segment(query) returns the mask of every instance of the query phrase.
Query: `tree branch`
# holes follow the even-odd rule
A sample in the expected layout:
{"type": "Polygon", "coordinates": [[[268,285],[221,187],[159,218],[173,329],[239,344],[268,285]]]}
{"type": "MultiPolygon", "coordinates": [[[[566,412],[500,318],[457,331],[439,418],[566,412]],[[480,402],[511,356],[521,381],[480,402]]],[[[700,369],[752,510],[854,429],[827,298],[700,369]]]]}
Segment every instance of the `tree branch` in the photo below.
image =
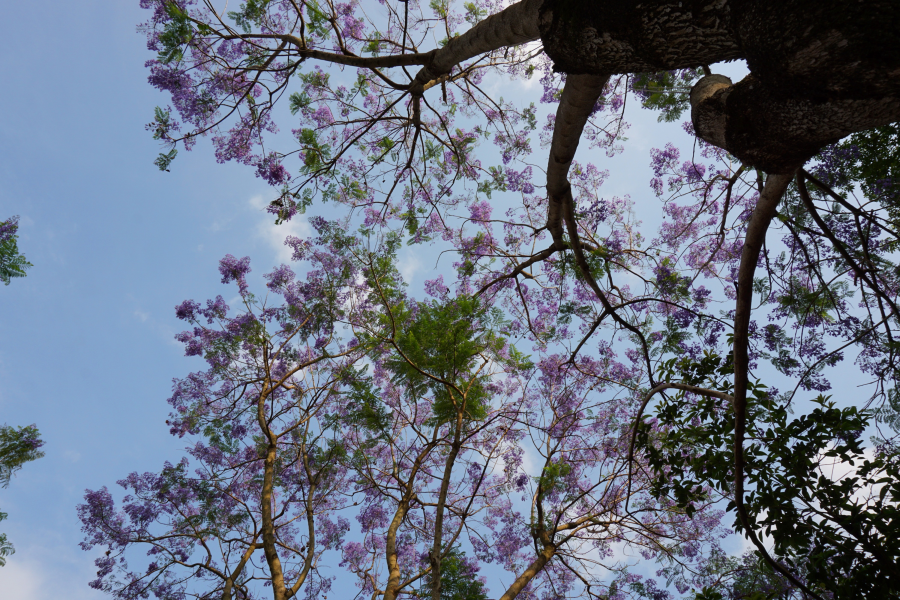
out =
{"type": "Polygon", "coordinates": [[[538,13],[543,0],[523,0],[503,10],[484,19],[460,36],[452,38],[446,46],[434,51],[432,57],[417,74],[410,88],[414,95],[421,95],[424,85],[450,72],[453,67],[466,60],[501,48],[519,45],[539,39],[538,13]]]}
{"type": "Polygon", "coordinates": [[[753,280],[761,249],[769,226],[777,211],[777,206],[794,175],[793,171],[785,174],[770,174],[766,180],[757,205],[749,220],[738,275],[738,284],[735,315],[733,351],[734,357],[734,404],[735,420],[734,443],[735,466],[734,481],[734,500],[737,514],[747,536],[769,565],[814,598],[822,600],[820,596],[813,592],[770,555],[754,531],[743,501],[745,461],[743,447],[746,430],[747,402],[747,391],[749,379],[749,325],[752,308],[753,280]]]}

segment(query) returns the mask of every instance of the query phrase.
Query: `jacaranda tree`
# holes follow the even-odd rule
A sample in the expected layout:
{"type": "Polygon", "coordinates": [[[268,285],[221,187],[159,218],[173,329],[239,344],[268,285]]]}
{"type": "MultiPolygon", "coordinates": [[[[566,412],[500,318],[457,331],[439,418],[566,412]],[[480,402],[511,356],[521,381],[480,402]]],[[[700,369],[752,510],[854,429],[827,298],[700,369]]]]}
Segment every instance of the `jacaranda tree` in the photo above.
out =
{"type": "MultiPolygon", "coordinates": [[[[504,596],[564,595],[664,597],[667,592],[603,560],[622,545],[641,545],[677,590],[741,597],[755,581],[781,593],[818,598],[900,594],[894,573],[897,554],[896,430],[880,432],[875,448],[862,448],[860,435],[872,423],[897,426],[898,200],[900,93],[897,2],[726,0],[619,2],[572,0],[381,2],[310,0],[247,0],[237,6],[185,0],[144,0],[151,85],[171,94],[172,108],[158,109],[148,128],[166,147],[156,164],[167,171],[178,151],[209,135],[218,160],[244,163],[275,188],[269,209],[277,223],[326,201],[340,224],[319,224],[320,238],[295,244],[299,260],[319,251],[328,270],[347,263],[335,291],[365,283],[360,317],[344,315],[356,291],[315,314],[317,347],[334,374],[333,402],[354,409],[322,429],[341,432],[327,463],[348,469],[360,501],[358,539],[334,543],[365,592],[391,598],[429,586],[434,599],[441,597],[444,561],[499,560],[516,575],[504,596]],[[628,98],[672,121],[691,111],[684,128],[697,144],[689,160],[664,140],[651,153],[650,193],[639,201],[600,195],[607,173],[592,161],[574,161],[579,142],[610,156],[624,151],[628,98]],[[388,264],[400,240],[454,253],[453,269],[426,284],[431,300],[407,298],[388,264]],[[713,505],[720,497],[762,561],[752,568],[723,559],[710,540],[716,529],[713,505]],[[826,399],[794,421],[785,416],[829,389],[835,373],[852,373],[869,392],[833,407],[826,399]],[[538,78],[550,115],[485,90],[504,79],[538,78]],[[738,83],[713,72],[718,62],[744,60],[751,73],[738,83]],[[841,483],[809,474],[830,460],[854,471],[841,483]],[[540,471],[520,479],[526,442],[541,456],[540,471]],[[635,206],[666,217],[656,232],[640,226],[635,206]],[[519,517],[519,500],[500,501],[527,489],[528,518],[519,517]],[[353,338],[330,333],[346,321],[353,338]],[[368,373],[337,361],[364,361],[368,373]],[[360,225],[360,239],[345,236],[360,225]]],[[[267,546],[265,574],[278,598],[296,593],[277,579],[267,546]]],[[[308,475],[277,478],[288,498],[306,489],[308,475]]],[[[286,543],[281,549],[300,565],[307,550],[286,543]]],[[[123,590],[104,575],[97,585],[123,590]]]]}
{"type": "Polygon", "coordinates": [[[480,580],[461,582],[461,571],[474,574],[481,564],[495,563],[513,575],[503,599],[543,590],[557,594],[583,589],[595,594],[610,590],[609,572],[641,589],[656,590],[656,582],[627,573],[628,563],[612,556],[614,548],[639,550],[647,559],[670,558],[679,583],[686,586],[705,557],[701,549],[718,547],[720,514],[704,499],[684,510],[673,498],[651,494],[648,477],[629,475],[627,423],[634,418],[635,404],[626,397],[601,399],[592,387],[613,366],[582,359],[567,368],[560,357],[549,356],[539,365],[531,363],[501,333],[509,325],[487,299],[445,296],[417,302],[408,296],[394,264],[396,236],[375,248],[345,234],[344,228],[317,219],[320,236],[312,241],[291,240],[298,263],[311,267],[303,282],[285,264],[266,275],[270,300],[262,304],[248,289],[249,259],[224,258],[219,265],[224,282],[236,281],[243,306],[235,315],[220,297],[205,304],[186,300],[175,312],[195,327],[179,335],[188,355],[204,357],[208,368],[174,383],[171,433],[196,440],[178,465],[166,464],[159,473],[132,474],[118,483],[129,491],[118,508],[110,490],[89,491],[78,511],[87,534],[83,548],[106,547],[94,586],[122,598],[163,597],[291,598],[301,592],[312,599],[330,593],[334,563],[356,577],[356,585],[364,595],[484,596],[480,580]],[[541,463],[524,465],[524,444],[533,443],[541,463]],[[140,547],[152,558],[135,566],[133,549],[140,547]],[[359,527],[353,530],[345,515],[354,517],[359,527]]]}

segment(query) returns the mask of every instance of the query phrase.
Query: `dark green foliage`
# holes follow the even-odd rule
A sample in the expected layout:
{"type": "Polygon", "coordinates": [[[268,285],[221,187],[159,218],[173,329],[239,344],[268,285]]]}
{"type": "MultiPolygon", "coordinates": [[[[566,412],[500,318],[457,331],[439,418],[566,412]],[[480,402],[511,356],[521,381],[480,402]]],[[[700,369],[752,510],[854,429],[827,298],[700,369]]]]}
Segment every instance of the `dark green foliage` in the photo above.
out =
{"type": "Polygon", "coordinates": [[[313,87],[325,90],[329,89],[329,84],[330,74],[319,70],[314,70],[305,73],[301,72],[298,73],[298,77],[306,84],[313,87]]]}
{"type": "Polygon", "coordinates": [[[21,469],[24,464],[39,459],[45,455],[39,449],[43,444],[39,437],[39,432],[34,425],[22,427],[5,426],[0,426],[0,487],[7,487],[10,482],[11,476],[21,469]]]}
{"type": "MultiPolygon", "coordinates": [[[[714,549],[704,565],[700,574],[704,579],[713,583],[693,595],[690,600],[800,600],[804,597],[797,588],[752,551],[747,551],[741,557],[727,555],[722,549],[714,549]]],[[[799,574],[802,580],[805,574],[801,565],[799,574]]]]}
{"type": "Polygon", "coordinates": [[[231,434],[233,426],[222,419],[213,419],[204,427],[203,432],[207,439],[210,446],[224,453],[236,453],[239,448],[239,440],[235,439],[231,434]]]}
{"type": "Polygon", "coordinates": [[[814,286],[806,284],[799,277],[792,277],[787,293],[777,297],[778,304],[786,311],[802,322],[808,318],[813,317],[829,322],[835,322],[835,318],[831,313],[837,309],[839,301],[853,297],[854,293],[847,281],[842,280],[824,286],[820,284],[814,286]]]}
{"type": "MultiPolygon", "coordinates": [[[[472,563],[466,560],[465,553],[454,546],[441,561],[441,600],[487,600],[488,597],[483,583],[477,577],[477,567],[472,563]]],[[[414,595],[419,598],[431,598],[432,581],[430,577],[426,576],[424,585],[414,595]]]]}
{"type": "Polygon", "coordinates": [[[331,150],[329,145],[320,143],[315,131],[308,128],[303,128],[298,135],[298,141],[302,147],[304,165],[300,171],[304,174],[310,174],[315,173],[324,168],[326,164],[331,158],[331,150]]]}
{"type": "Polygon", "coordinates": [[[265,16],[265,12],[270,0],[248,0],[240,7],[241,11],[233,11],[228,13],[228,16],[233,19],[238,26],[246,33],[251,33],[253,25],[260,27],[265,16]]]}
{"type": "Polygon", "coordinates": [[[165,140],[169,137],[168,133],[172,126],[171,116],[170,111],[165,110],[157,106],[154,108],[153,137],[154,140],[165,140]]]}
{"type": "Polygon", "coordinates": [[[289,97],[289,109],[292,115],[296,115],[301,110],[311,104],[312,100],[305,92],[293,92],[289,97]]]}
{"type": "Polygon", "coordinates": [[[290,192],[287,185],[282,188],[280,197],[270,202],[270,206],[277,208],[278,215],[275,221],[275,225],[280,225],[289,220],[291,216],[291,209],[295,209],[297,213],[304,214],[312,203],[315,193],[311,188],[303,188],[294,192],[290,192]]]}
{"type": "Polygon", "coordinates": [[[858,151],[858,159],[848,166],[848,173],[851,179],[861,181],[865,189],[873,189],[881,182],[888,180],[892,181],[895,185],[900,185],[900,122],[852,134],[841,146],[846,147],[855,146],[858,151]]]}
{"type": "Polygon", "coordinates": [[[888,125],[855,133],[839,143],[826,149],[818,157],[832,178],[831,185],[850,190],[855,184],[860,184],[866,193],[878,188],[881,183],[889,180],[900,186],[900,122],[888,125]]]}
{"type": "MultiPolygon", "coordinates": [[[[744,503],[751,522],[774,542],[774,554],[794,571],[804,567],[807,583],[812,589],[834,593],[834,598],[900,598],[900,572],[895,568],[900,558],[900,456],[892,446],[881,447],[870,459],[861,446],[860,436],[874,415],[854,408],[839,409],[825,396],[812,401],[818,406],[808,414],[789,421],[787,406],[775,403],[761,383],[748,385],[747,433],[744,448],[748,492],[744,503]],[[843,478],[831,478],[835,466],[851,471],[843,478]],[[865,499],[868,490],[874,490],[872,497],[865,499]]],[[[732,494],[734,452],[733,447],[734,416],[730,403],[706,397],[689,397],[681,393],[661,401],[656,409],[657,429],[643,423],[638,438],[657,477],[653,490],[659,495],[670,495],[689,513],[693,504],[706,500],[714,489],[728,497],[732,494]]],[[[663,378],[729,392],[730,363],[708,353],[701,361],[672,360],[664,364],[663,378]]],[[[744,529],[736,518],[735,530],[744,529]]],[[[732,500],[727,510],[736,509],[732,500]]]]}
{"type": "Polygon", "coordinates": [[[543,469],[540,477],[534,478],[544,493],[549,493],[555,491],[563,491],[564,479],[572,470],[571,465],[565,463],[561,461],[548,463],[543,469]]]}
{"type": "Polygon", "coordinates": [[[463,4],[466,11],[465,20],[473,26],[482,20],[487,16],[487,10],[478,6],[473,2],[467,2],[463,4]]]}
{"type": "Polygon", "coordinates": [[[775,368],[784,373],[788,373],[792,370],[800,367],[800,363],[793,349],[792,340],[784,330],[773,324],[769,324],[763,327],[767,342],[770,343],[774,352],[761,352],[762,356],[768,358],[775,368]]]}
{"type": "MultiPolygon", "coordinates": [[[[8,487],[11,478],[24,464],[41,458],[45,455],[39,448],[44,444],[40,439],[38,429],[33,425],[22,427],[14,427],[3,425],[0,429],[0,487],[8,487]]],[[[14,553],[14,547],[8,540],[6,534],[0,534],[0,566],[5,566],[7,557],[14,553]]],[[[8,517],[7,513],[0,512],[0,522],[8,517]]]]}
{"type": "Polygon", "coordinates": [[[346,402],[348,416],[343,419],[344,422],[361,427],[378,436],[387,436],[392,416],[381,400],[379,394],[380,390],[373,387],[370,381],[365,375],[367,367],[357,369],[351,369],[345,382],[349,386],[346,402]]]}
{"type": "Polygon", "coordinates": [[[160,153],[156,159],[155,158],[154,163],[161,171],[170,172],[169,167],[177,154],[177,149],[173,148],[167,153],[160,153]]]}
{"type": "Polygon", "coordinates": [[[193,39],[194,32],[193,27],[186,11],[174,2],[168,2],[165,7],[170,19],[159,36],[159,43],[162,48],[158,54],[158,60],[163,63],[167,63],[181,60],[183,53],[182,47],[193,39]]]}
{"type": "Polygon", "coordinates": [[[227,535],[229,531],[247,521],[247,515],[239,511],[229,510],[222,506],[220,491],[213,481],[191,476],[187,463],[183,461],[173,465],[167,465],[160,474],[163,482],[159,493],[187,505],[192,499],[196,499],[196,513],[180,515],[175,520],[177,524],[175,528],[190,530],[205,537],[221,537],[227,535]]]}
{"type": "Polygon", "coordinates": [[[729,597],[734,599],[759,600],[787,600],[798,596],[796,588],[753,552],[747,552],[740,560],[732,559],[736,564],[733,571],[734,575],[729,591],[729,597]]]}
{"type": "Polygon", "coordinates": [[[403,324],[394,334],[397,354],[386,363],[395,376],[395,380],[403,383],[409,393],[420,397],[430,393],[433,397],[433,424],[442,423],[456,418],[460,412],[469,420],[477,420],[486,416],[489,395],[485,387],[487,380],[485,373],[477,373],[479,368],[504,342],[492,332],[491,327],[501,319],[498,311],[485,309],[477,299],[462,297],[445,302],[420,303],[412,307],[404,305],[395,312],[394,319],[403,324]]]}
{"type": "MultiPolygon", "coordinates": [[[[825,148],[817,157],[820,166],[812,171],[837,190],[851,191],[858,186],[864,195],[878,202],[885,208],[894,231],[900,230],[900,122],[855,133],[839,143],[825,148]]],[[[892,252],[898,248],[898,241],[888,239],[886,248],[892,252]]],[[[810,193],[821,193],[815,186],[811,184],[810,193]]]]}
{"type": "Polygon", "coordinates": [[[490,166],[488,168],[490,175],[478,184],[477,188],[478,192],[485,194],[488,199],[490,199],[493,191],[498,191],[502,192],[507,191],[507,183],[506,176],[504,172],[503,166],[490,166]]]}
{"type": "Polygon", "coordinates": [[[562,325],[567,325],[571,323],[573,315],[577,315],[583,319],[588,317],[591,312],[591,307],[579,303],[564,301],[560,303],[557,315],[557,322],[562,325]]]}
{"type": "Polygon", "coordinates": [[[667,317],[664,322],[664,327],[658,333],[660,337],[658,342],[654,345],[651,351],[651,356],[663,356],[674,353],[679,355],[683,350],[683,344],[688,341],[691,337],[690,331],[683,327],[673,317],[667,317]]]}
{"type": "Polygon", "coordinates": [[[304,5],[307,19],[307,26],[312,34],[323,39],[327,39],[331,31],[328,15],[320,8],[316,0],[305,0],[304,5]]]}
{"type": "Polygon", "coordinates": [[[698,69],[691,71],[683,71],[684,78],[679,78],[680,71],[665,71],[654,73],[641,73],[632,75],[631,88],[639,93],[643,107],[661,111],[657,121],[673,122],[679,119],[690,106],[688,93],[692,85],[702,75],[702,71],[698,69]]]}
{"type": "Polygon", "coordinates": [[[900,392],[895,388],[888,390],[886,405],[879,408],[876,412],[876,416],[878,421],[886,424],[896,432],[900,433],[900,392]]]}

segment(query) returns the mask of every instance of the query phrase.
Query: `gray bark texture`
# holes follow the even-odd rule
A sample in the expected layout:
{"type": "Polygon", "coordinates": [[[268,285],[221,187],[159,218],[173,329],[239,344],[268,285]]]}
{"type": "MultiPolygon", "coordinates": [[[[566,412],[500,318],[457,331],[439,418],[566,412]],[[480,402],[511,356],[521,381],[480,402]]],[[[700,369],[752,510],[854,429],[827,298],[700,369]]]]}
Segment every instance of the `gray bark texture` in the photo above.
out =
{"type": "Polygon", "coordinates": [[[744,163],[772,173],[791,173],[824,146],[858,131],[900,120],[900,0],[544,0],[539,13],[539,28],[544,47],[558,71],[573,74],[641,73],[694,67],[744,58],[752,74],[736,84],[718,74],[701,79],[691,94],[692,119],[699,137],[730,152],[744,163]]]}

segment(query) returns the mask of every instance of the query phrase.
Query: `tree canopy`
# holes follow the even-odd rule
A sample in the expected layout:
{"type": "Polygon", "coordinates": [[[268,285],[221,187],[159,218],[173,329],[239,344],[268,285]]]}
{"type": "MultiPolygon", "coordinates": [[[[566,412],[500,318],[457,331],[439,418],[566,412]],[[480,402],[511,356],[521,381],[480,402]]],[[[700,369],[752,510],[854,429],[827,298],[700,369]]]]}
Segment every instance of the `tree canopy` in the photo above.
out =
{"type": "Polygon", "coordinates": [[[237,282],[242,306],[234,315],[221,299],[180,304],[177,314],[194,326],[178,338],[209,367],[175,383],[172,433],[203,438],[189,451],[200,469],[191,475],[186,462],[120,482],[131,491],[119,512],[108,490],[91,491],[80,509],[89,547],[106,545],[95,586],[121,596],[257,597],[263,579],[276,599],[325,594],[332,581],[318,569],[326,551],[336,550],[364,594],[389,600],[429,588],[433,600],[458,589],[462,544],[477,562],[498,564],[513,574],[501,597],[668,597],[665,584],[697,597],[897,597],[897,489],[898,161],[896,121],[900,120],[900,52],[896,43],[897,2],[722,0],[635,2],[524,0],[517,2],[251,0],[226,8],[207,0],[144,0],[151,84],[171,95],[172,107],[157,109],[148,129],[166,146],[155,162],[162,171],[174,168],[177,151],[209,135],[218,161],[246,164],[275,189],[268,209],[277,223],[329,202],[330,220],[314,217],[315,238],[287,240],[297,263],[308,262],[306,280],[285,264],[265,276],[278,306],[248,291],[249,258],[221,261],[222,283],[237,282]],[[651,150],[651,198],[637,202],[600,194],[607,171],[575,155],[580,143],[609,156],[625,151],[625,109],[630,97],[672,122],[691,110],[683,129],[696,138],[689,161],[673,143],[651,150]],[[434,246],[454,256],[453,270],[427,282],[428,299],[410,297],[395,264],[402,244],[434,246]],[[745,560],[722,558],[719,500],[758,554],[745,560]],[[487,82],[538,78],[543,96],[526,106],[488,91],[487,82]],[[850,372],[867,388],[866,399],[827,399],[834,373],[850,372]],[[624,546],[664,565],[655,578],[642,578],[613,556],[624,546]],[[146,544],[156,559],[144,571],[126,567],[125,551],[146,544]],[[751,73],[737,84],[715,71],[718,62],[744,60],[751,73]],[[657,231],[642,226],[636,213],[651,205],[665,216],[657,231]],[[872,424],[884,424],[874,447],[864,448],[860,437],[872,424]],[[543,464],[526,464],[526,442],[543,464]],[[832,479],[835,464],[853,473],[832,479]]]}

